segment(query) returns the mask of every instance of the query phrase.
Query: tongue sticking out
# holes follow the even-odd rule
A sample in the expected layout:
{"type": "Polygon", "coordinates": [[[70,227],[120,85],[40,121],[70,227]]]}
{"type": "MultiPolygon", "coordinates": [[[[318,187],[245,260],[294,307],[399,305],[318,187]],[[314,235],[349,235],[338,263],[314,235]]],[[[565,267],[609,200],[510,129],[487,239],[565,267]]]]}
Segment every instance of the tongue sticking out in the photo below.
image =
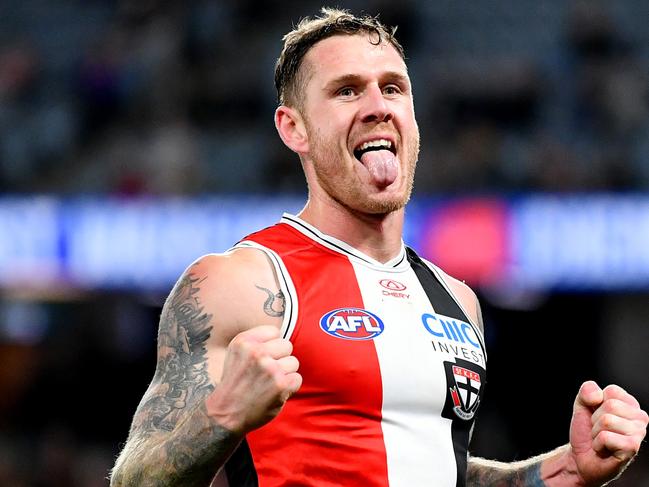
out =
{"type": "Polygon", "coordinates": [[[370,174],[375,184],[382,188],[389,186],[396,180],[398,167],[396,156],[388,150],[376,150],[366,152],[359,158],[370,174]]]}

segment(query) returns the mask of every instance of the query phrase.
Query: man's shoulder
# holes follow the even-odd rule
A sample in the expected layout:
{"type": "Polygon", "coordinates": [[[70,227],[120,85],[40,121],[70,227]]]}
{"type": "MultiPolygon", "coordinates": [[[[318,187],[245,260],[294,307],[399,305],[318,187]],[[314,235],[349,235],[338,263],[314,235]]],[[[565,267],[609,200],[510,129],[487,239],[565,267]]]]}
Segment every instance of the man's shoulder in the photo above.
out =
{"type": "Polygon", "coordinates": [[[268,321],[268,317],[263,314],[263,304],[268,295],[260,289],[267,289],[275,294],[279,291],[272,265],[264,253],[254,248],[237,248],[221,254],[207,254],[200,257],[189,266],[185,273],[185,277],[190,276],[193,281],[200,284],[200,293],[196,296],[215,317],[215,322],[236,333],[258,324],[260,320],[268,321]]]}
{"type": "Polygon", "coordinates": [[[272,276],[272,270],[267,257],[259,249],[252,247],[237,247],[223,253],[205,254],[194,261],[189,268],[195,274],[205,277],[210,277],[214,284],[223,283],[218,277],[225,278],[228,285],[241,281],[246,281],[250,279],[252,275],[257,275],[269,272],[272,276]]]}
{"type": "Polygon", "coordinates": [[[454,290],[460,290],[464,293],[467,293],[475,297],[475,294],[469,285],[465,282],[451,275],[446,272],[441,268],[427,259],[420,257],[422,261],[436,273],[441,280],[446,284],[454,290]]]}
{"type": "Polygon", "coordinates": [[[263,252],[256,248],[247,248],[237,248],[221,254],[209,254],[201,256],[190,267],[191,271],[197,278],[205,280],[205,286],[216,296],[225,294],[242,300],[254,290],[254,284],[270,287],[275,283],[274,271],[268,258],[263,252]]]}

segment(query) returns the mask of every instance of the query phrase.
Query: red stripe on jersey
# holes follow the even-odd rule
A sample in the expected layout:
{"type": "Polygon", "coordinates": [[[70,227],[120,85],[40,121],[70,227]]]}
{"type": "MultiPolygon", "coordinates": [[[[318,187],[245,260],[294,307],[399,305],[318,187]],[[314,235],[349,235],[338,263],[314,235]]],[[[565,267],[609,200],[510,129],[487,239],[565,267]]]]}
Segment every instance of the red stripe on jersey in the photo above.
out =
{"type": "Polygon", "coordinates": [[[247,438],[261,487],[308,485],[322,487],[347,485],[354,486],[383,487],[388,486],[386,456],[381,425],[382,387],[377,354],[372,340],[352,341],[330,335],[320,328],[320,317],[335,309],[345,307],[364,309],[364,305],[353,268],[348,258],[317,243],[286,224],[279,224],[246,238],[273,250],[281,256],[296,288],[299,315],[291,339],[304,381],[301,388],[287,403],[277,418],[258,430],[248,434],[247,438]]]}

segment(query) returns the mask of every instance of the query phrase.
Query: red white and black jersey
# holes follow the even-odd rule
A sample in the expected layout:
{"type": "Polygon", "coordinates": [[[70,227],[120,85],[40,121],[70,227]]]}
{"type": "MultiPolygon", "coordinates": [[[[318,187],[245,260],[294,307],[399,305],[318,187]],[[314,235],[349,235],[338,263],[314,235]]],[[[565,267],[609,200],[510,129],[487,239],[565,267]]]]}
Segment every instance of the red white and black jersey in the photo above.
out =
{"type": "Polygon", "coordinates": [[[483,336],[445,282],[448,276],[404,246],[397,258],[383,264],[340,241],[324,234],[295,216],[285,215],[279,224],[248,236],[235,247],[255,247],[265,252],[274,264],[286,302],[282,334],[294,344],[293,354],[299,359],[303,385],[274,420],[250,434],[225,467],[230,487],[329,486],[454,487],[465,486],[467,451],[471,428],[484,391],[486,358],[483,336]]]}

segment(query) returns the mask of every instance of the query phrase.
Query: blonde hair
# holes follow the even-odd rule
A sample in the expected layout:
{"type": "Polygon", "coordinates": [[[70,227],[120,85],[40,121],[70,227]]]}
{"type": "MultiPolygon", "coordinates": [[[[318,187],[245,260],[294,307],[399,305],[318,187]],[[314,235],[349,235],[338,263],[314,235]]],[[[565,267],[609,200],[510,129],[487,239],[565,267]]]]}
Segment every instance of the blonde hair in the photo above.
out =
{"type": "Polygon", "coordinates": [[[283,37],[284,45],[275,67],[275,86],[277,91],[278,103],[290,106],[299,106],[302,101],[302,94],[308,80],[307,74],[300,69],[305,55],[315,44],[324,39],[337,35],[356,35],[363,32],[370,36],[370,42],[378,45],[385,41],[390,43],[404,60],[405,54],[402,46],[395,37],[396,28],[390,28],[379,22],[378,18],[369,16],[357,17],[346,10],[322,7],[321,16],[312,18],[308,17],[303,18],[294,29],[283,37]]]}

